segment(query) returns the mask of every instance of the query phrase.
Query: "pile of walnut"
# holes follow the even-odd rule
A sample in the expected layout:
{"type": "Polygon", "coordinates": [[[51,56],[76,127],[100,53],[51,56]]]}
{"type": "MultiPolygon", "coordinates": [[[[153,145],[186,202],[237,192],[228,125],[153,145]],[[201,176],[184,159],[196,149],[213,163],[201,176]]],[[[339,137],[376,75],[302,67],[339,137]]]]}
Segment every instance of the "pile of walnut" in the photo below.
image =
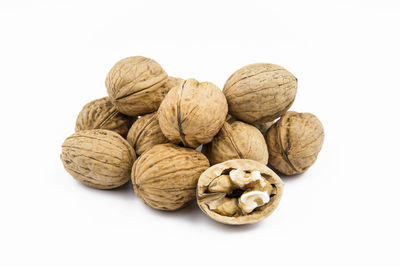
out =
{"type": "Polygon", "coordinates": [[[266,164],[283,175],[293,175],[305,172],[316,160],[324,139],[322,123],[313,114],[288,111],[294,101],[297,90],[297,79],[284,68],[273,64],[261,63],[248,65],[233,73],[226,82],[222,91],[211,82],[199,82],[194,79],[182,79],[169,76],[155,60],[139,56],[123,59],[115,64],[106,77],[107,97],[95,100],[84,106],[76,121],[75,133],[66,139],[62,146],[61,159],[65,168],[75,179],[88,186],[100,189],[112,189],[123,185],[131,179],[136,195],[146,204],[153,208],[161,210],[178,210],[195,199],[203,212],[219,222],[230,224],[244,224],[257,222],[272,213],[279,203],[282,194],[283,182],[266,164]],[[201,152],[195,150],[202,145],[201,152]]]}

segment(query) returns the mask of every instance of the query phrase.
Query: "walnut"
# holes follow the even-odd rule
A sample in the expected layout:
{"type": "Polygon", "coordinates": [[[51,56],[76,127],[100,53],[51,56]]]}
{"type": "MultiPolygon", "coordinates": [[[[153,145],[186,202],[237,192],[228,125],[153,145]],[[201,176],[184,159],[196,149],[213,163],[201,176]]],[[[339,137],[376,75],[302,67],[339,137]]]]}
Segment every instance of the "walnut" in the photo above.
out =
{"type": "Polygon", "coordinates": [[[99,189],[110,189],[118,187],[129,181],[131,169],[136,157],[134,151],[127,141],[118,134],[112,131],[100,129],[86,130],[76,132],[65,140],[62,146],[62,150],[61,159],[65,168],[75,179],[88,186],[99,189]]]}
{"type": "Polygon", "coordinates": [[[305,172],[316,160],[322,146],[324,138],[324,131],[321,123],[316,116],[310,113],[288,112],[269,129],[265,137],[268,145],[270,156],[270,164],[273,168],[286,175],[292,175],[305,172]]]}
{"type": "Polygon", "coordinates": [[[251,124],[254,126],[264,135],[268,130],[274,123],[274,121],[270,122],[256,123],[251,124]]]}
{"type": "Polygon", "coordinates": [[[109,97],[105,97],[93,101],[85,105],[82,109],[77,118],[76,123],[75,131],[87,130],[94,129],[102,129],[115,131],[125,138],[132,124],[136,118],[134,117],[127,116],[119,112],[112,103],[109,97]]]}
{"type": "Polygon", "coordinates": [[[182,143],[185,146],[195,148],[202,144],[209,143],[221,128],[227,115],[227,103],[225,97],[218,87],[209,82],[199,82],[194,79],[189,79],[171,89],[160,106],[158,113],[160,127],[165,136],[173,143],[178,144],[182,143]]]}
{"type": "Polygon", "coordinates": [[[167,143],[168,139],[164,136],[161,130],[159,125],[157,113],[152,113],[144,116],[138,119],[132,126],[128,133],[127,140],[132,146],[138,155],[140,155],[149,149],[158,144],[167,143]]]}
{"type": "Polygon", "coordinates": [[[230,160],[213,166],[202,173],[199,179],[197,189],[197,201],[199,206],[203,212],[213,219],[222,223],[236,225],[254,223],[259,221],[269,216],[275,209],[278,205],[282,194],[283,184],[280,178],[270,169],[263,164],[254,160],[240,159],[235,160],[230,160]]]}
{"type": "Polygon", "coordinates": [[[277,65],[264,63],[246,65],[231,75],[225,84],[223,91],[227,99],[229,107],[229,112],[240,120],[250,123],[259,123],[272,121],[286,113],[292,104],[295,98],[297,90],[297,80],[292,74],[282,67],[277,65]]]}
{"type": "Polygon", "coordinates": [[[156,111],[170,88],[168,85],[175,84],[175,77],[167,84],[167,74],[157,62],[151,59],[139,56],[124,58],[116,63],[109,72],[105,81],[108,93],[113,103],[120,112],[127,115],[134,116],[142,115],[156,111]]]}
{"type": "Polygon", "coordinates": [[[134,164],[132,170],[132,180],[134,188],[136,194],[144,203],[153,208],[161,210],[176,210],[182,208],[196,198],[196,187],[198,179],[201,173],[209,167],[209,163],[206,157],[201,153],[192,149],[188,148],[179,147],[173,144],[170,143],[166,144],[160,144],[155,146],[141,155],[134,164]]]}
{"type": "Polygon", "coordinates": [[[206,155],[212,165],[232,159],[250,159],[258,161],[266,165],[268,162],[268,149],[264,138],[260,131],[253,126],[240,121],[235,121],[232,123],[225,122],[219,133],[214,138],[211,142],[203,146],[202,152],[206,155]]]}

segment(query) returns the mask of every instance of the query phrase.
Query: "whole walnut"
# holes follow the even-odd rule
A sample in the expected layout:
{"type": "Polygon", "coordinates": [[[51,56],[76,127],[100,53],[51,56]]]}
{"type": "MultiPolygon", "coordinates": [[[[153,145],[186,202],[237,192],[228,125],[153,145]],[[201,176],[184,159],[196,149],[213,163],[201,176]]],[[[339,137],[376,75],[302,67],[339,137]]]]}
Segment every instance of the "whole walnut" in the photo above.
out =
{"type": "Polygon", "coordinates": [[[159,125],[157,113],[153,113],[142,116],[134,123],[129,131],[127,136],[127,140],[132,146],[136,152],[137,155],[140,155],[155,145],[169,142],[167,138],[163,134],[161,130],[159,125]]]}
{"type": "Polygon", "coordinates": [[[195,148],[202,144],[209,143],[221,128],[226,118],[228,107],[225,97],[218,87],[209,82],[199,82],[194,79],[189,79],[171,89],[160,106],[158,113],[160,127],[165,136],[172,142],[176,144],[182,143],[185,146],[195,148]]]}
{"type": "Polygon", "coordinates": [[[201,174],[198,182],[197,191],[197,202],[202,211],[211,218],[221,223],[235,225],[248,224],[257,222],[269,216],[275,210],[279,203],[283,190],[283,184],[281,180],[273,171],[263,164],[254,160],[240,159],[236,159],[217,164],[209,168],[201,174]]]}
{"type": "Polygon", "coordinates": [[[229,108],[229,112],[238,119],[250,123],[259,123],[272,121],[286,113],[294,101],[297,90],[297,79],[292,74],[282,67],[277,65],[265,63],[246,65],[231,75],[225,84],[223,91],[228,102],[229,108]]]}
{"type": "Polygon", "coordinates": [[[268,149],[264,138],[260,131],[253,126],[240,121],[235,121],[232,123],[225,122],[219,133],[214,138],[211,142],[203,146],[202,152],[206,155],[212,165],[233,159],[250,159],[258,161],[266,165],[268,162],[268,149]]]}
{"type": "Polygon", "coordinates": [[[305,172],[316,160],[322,146],[324,138],[324,129],[317,117],[310,113],[287,112],[286,114],[269,129],[265,137],[266,139],[270,155],[269,163],[273,168],[286,175],[292,175],[305,172]]]}
{"type": "Polygon", "coordinates": [[[107,75],[105,83],[107,88],[107,91],[113,103],[121,113],[132,116],[137,116],[153,112],[157,110],[161,102],[171,87],[166,85],[168,75],[157,62],[151,59],[139,56],[129,57],[121,60],[114,65],[107,75]]]}
{"type": "Polygon", "coordinates": [[[255,123],[251,124],[254,126],[264,135],[268,130],[274,123],[274,121],[270,121],[272,122],[255,123]]]}
{"type": "Polygon", "coordinates": [[[125,115],[119,112],[112,103],[109,97],[105,97],[93,101],[85,105],[80,112],[76,121],[75,131],[87,130],[94,129],[103,129],[115,131],[125,138],[132,124],[136,118],[125,115]]]}
{"type": "Polygon", "coordinates": [[[110,189],[118,187],[129,181],[131,169],[136,157],[134,151],[127,141],[118,134],[112,131],[100,129],[86,130],[76,132],[65,140],[62,147],[61,159],[65,169],[76,179],[82,183],[88,186],[99,189],[110,189]]]}
{"type": "Polygon", "coordinates": [[[155,146],[141,155],[134,164],[132,170],[132,180],[134,188],[136,194],[144,203],[153,208],[161,210],[176,210],[183,207],[196,198],[196,188],[198,179],[201,173],[209,167],[209,163],[206,157],[201,153],[192,149],[188,148],[179,147],[173,144],[170,143],[166,144],[160,144],[155,146]]]}

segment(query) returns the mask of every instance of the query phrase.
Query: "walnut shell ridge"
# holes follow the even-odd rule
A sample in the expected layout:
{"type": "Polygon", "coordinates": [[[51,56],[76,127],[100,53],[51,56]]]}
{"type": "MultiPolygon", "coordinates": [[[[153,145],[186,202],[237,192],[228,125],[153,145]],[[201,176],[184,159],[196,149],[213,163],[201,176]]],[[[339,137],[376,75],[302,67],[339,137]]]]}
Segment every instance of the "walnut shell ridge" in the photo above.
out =
{"type": "Polygon", "coordinates": [[[269,122],[274,120],[286,113],[294,101],[297,91],[297,79],[292,74],[282,67],[277,65],[265,63],[258,63],[245,66],[240,69],[231,75],[225,84],[223,91],[229,104],[229,112],[238,119],[250,123],[256,123],[269,122]]]}
{"type": "Polygon", "coordinates": [[[132,146],[136,152],[137,155],[140,155],[154,146],[158,144],[161,144],[169,142],[167,138],[163,134],[159,125],[157,113],[152,113],[143,116],[134,123],[129,131],[127,136],[127,140],[132,146]]]}
{"type": "Polygon", "coordinates": [[[179,147],[173,144],[169,143],[167,144],[160,144],[155,146],[141,155],[134,164],[132,170],[132,180],[135,193],[143,202],[154,209],[165,210],[176,210],[183,207],[196,198],[196,188],[198,179],[201,173],[209,167],[209,163],[206,157],[201,153],[192,149],[188,148],[179,147]]]}
{"type": "Polygon", "coordinates": [[[226,118],[228,107],[225,97],[219,88],[210,82],[199,82],[194,79],[189,79],[171,89],[160,106],[158,113],[160,127],[164,135],[172,142],[176,144],[182,143],[185,146],[195,148],[202,144],[209,143],[221,128],[226,118]]]}
{"type": "Polygon", "coordinates": [[[62,147],[61,159],[65,169],[76,179],[82,183],[88,186],[99,189],[110,189],[118,187],[129,181],[131,169],[136,157],[133,148],[129,145],[127,141],[118,134],[113,131],[98,129],[92,130],[85,130],[77,132],[72,135],[65,140],[62,147]]]}
{"type": "Polygon", "coordinates": [[[275,169],[286,175],[292,175],[305,172],[316,160],[319,152],[321,150],[324,138],[324,130],[322,124],[315,115],[308,113],[288,112],[270,128],[265,136],[269,150],[270,156],[269,164],[275,169]]]}
{"type": "Polygon", "coordinates": [[[76,122],[75,131],[87,130],[94,129],[102,129],[114,131],[125,137],[136,118],[125,115],[119,112],[116,108],[112,103],[109,97],[105,97],[90,102],[83,107],[78,116],[76,122]]]}
{"type": "Polygon", "coordinates": [[[258,161],[266,165],[268,162],[268,149],[264,137],[258,129],[253,126],[240,121],[236,121],[232,123],[225,122],[219,133],[214,138],[211,142],[203,146],[202,152],[206,155],[212,165],[233,159],[250,159],[258,161]]]}
{"type": "Polygon", "coordinates": [[[283,183],[277,174],[263,164],[257,161],[245,159],[236,159],[217,164],[209,168],[204,172],[201,175],[198,182],[197,191],[197,202],[201,210],[212,219],[225,224],[236,225],[248,224],[255,223],[269,216],[277,207],[280,201],[283,191],[283,183]],[[210,184],[214,179],[232,169],[240,169],[244,171],[253,171],[258,170],[265,179],[276,188],[276,193],[267,204],[258,208],[253,212],[249,214],[236,217],[226,216],[221,215],[210,209],[208,203],[218,198],[226,196],[222,193],[211,193],[207,191],[210,184]]]}
{"type": "Polygon", "coordinates": [[[123,59],[117,62],[108,73],[105,82],[108,94],[116,108],[122,113],[131,116],[137,116],[153,112],[157,110],[161,102],[170,88],[162,85],[166,84],[168,75],[157,62],[151,59],[139,56],[134,56],[123,59]]]}

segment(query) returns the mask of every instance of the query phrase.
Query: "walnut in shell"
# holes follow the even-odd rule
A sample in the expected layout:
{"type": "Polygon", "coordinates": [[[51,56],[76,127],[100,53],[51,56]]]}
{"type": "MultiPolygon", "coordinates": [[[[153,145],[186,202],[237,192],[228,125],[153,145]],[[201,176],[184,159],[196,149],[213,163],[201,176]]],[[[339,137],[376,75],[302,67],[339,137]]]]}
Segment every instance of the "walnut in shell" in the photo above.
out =
{"type": "Polygon", "coordinates": [[[119,111],[126,115],[135,116],[141,115],[153,112],[157,110],[161,102],[171,87],[166,86],[167,78],[167,74],[157,62],[151,59],[139,56],[124,58],[116,63],[109,72],[105,81],[108,93],[113,103],[119,111]]]}
{"type": "Polygon", "coordinates": [[[226,118],[228,109],[225,97],[218,87],[209,82],[199,82],[194,79],[189,79],[171,89],[160,106],[158,113],[160,127],[165,136],[172,142],[176,144],[182,143],[185,146],[195,148],[202,144],[209,143],[221,128],[226,118]]]}
{"type": "Polygon", "coordinates": [[[219,133],[214,138],[211,142],[203,146],[202,152],[206,155],[212,165],[233,159],[250,159],[258,161],[266,165],[268,162],[268,149],[264,138],[260,131],[253,126],[240,121],[235,121],[232,123],[225,122],[219,133]]]}
{"type": "Polygon", "coordinates": [[[112,103],[109,97],[105,97],[93,101],[85,105],[79,114],[76,123],[75,131],[87,130],[94,129],[102,129],[115,131],[125,138],[132,124],[136,118],[125,115],[119,112],[112,103]]]}
{"type": "Polygon", "coordinates": [[[259,123],[272,121],[286,113],[292,104],[295,98],[297,90],[297,80],[292,74],[282,67],[277,65],[265,63],[246,65],[231,75],[225,84],[223,91],[227,99],[229,107],[229,112],[240,120],[251,123],[259,123]]]}
{"type": "Polygon", "coordinates": [[[85,130],[77,132],[72,135],[65,140],[62,146],[62,150],[61,159],[65,169],[76,179],[82,183],[88,186],[99,189],[110,189],[118,187],[129,181],[131,169],[136,157],[134,151],[127,141],[118,134],[113,131],[98,129],[92,130],[85,130]]]}
{"type": "Polygon", "coordinates": [[[237,225],[255,223],[269,216],[275,209],[278,205],[282,194],[283,184],[280,178],[270,169],[260,162],[244,159],[239,159],[235,160],[230,160],[213,166],[206,170],[199,178],[197,190],[197,201],[199,206],[203,212],[216,221],[226,224],[237,225]]]}
{"type": "Polygon", "coordinates": [[[201,153],[192,149],[188,148],[179,147],[173,144],[170,143],[166,144],[160,144],[155,146],[141,155],[134,164],[132,170],[132,180],[134,188],[136,194],[144,203],[153,208],[161,210],[176,210],[183,207],[196,198],[196,187],[198,179],[201,173],[209,167],[209,163],[206,157],[201,153]]]}
{"type": "Polygon", "coordinates": [[[269,150],[270,156],[269,164],[275,169],[286,175],[292,175],[305,172],[316,160],[322,146],[324,138],[324,129],[317,117],[310,113],[288,112],[270,128],[265,136],[269,150]]]}
{"type": "Polygon", "coordinates": [[[128,133],[127,140],[132,146],[138,155],[140,155],[155,145],[169,142],[167,138],[163,134],[161,130],[159,125],[157,113],[152,113],[144,116],[138,119],[132,126],[128,133]]]}

